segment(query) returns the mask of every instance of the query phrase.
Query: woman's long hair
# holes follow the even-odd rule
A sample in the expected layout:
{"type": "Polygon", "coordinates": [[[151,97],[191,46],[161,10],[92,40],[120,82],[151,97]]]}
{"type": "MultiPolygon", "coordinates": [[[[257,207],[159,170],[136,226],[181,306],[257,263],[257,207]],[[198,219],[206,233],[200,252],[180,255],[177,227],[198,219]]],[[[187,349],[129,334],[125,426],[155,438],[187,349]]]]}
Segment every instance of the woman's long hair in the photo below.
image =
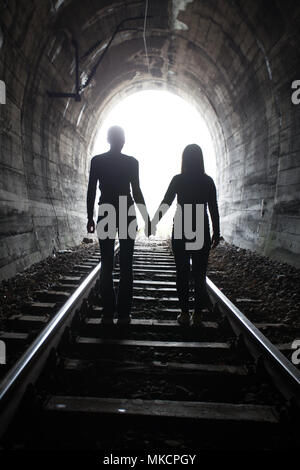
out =
{"type": "Polygon", "coordinates": [[[195,176],[202,174],[205,172],[204,166],[204,162],[202,150],[197,144],[191,144],[186,146],[183,152],[182,156],[181,173],[183,174],[187,174],[195,176]]]}

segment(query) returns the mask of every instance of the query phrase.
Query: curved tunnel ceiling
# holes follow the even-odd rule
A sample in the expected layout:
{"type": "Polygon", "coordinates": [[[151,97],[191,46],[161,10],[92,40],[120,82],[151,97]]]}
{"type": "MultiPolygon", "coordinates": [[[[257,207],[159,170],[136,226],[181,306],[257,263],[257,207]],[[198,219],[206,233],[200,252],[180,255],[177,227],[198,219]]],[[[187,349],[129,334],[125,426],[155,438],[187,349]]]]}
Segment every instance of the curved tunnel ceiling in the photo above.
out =
{"type": "MultiPolygon", "coordinates": [[[[204,117],[213,136],[216,152],[222,235],[228,241],[295,264],[295,253],[300,253],[299,234],[299,171],[296,178],[294,168],[299,166],[294,155],[299,151],[299,109],[291,104],[291,82],[300,77],[299,43],[300,7],[299,1],[247,0],[149,0],[146,36],[150,68],[147,62],[143,38],[143,20],[145,1],[20,0],[4,2],[0,25],[3,36],[3,44],[0,50],[0,69],[8,88],[8,99],[14,106],[0,109],[6,128],[11,121],[12,131],[6,130],[7,140],[3,139],[4,158],[17,147],[20,156],[12,163],[24,177],[16,182],[20,192],[29,202],[23,207],[24,225],[30,213],[33,226],[27,228],[27,247],[23,253],[18,252],[18,232],[6,234],[11,247],[11,258],[3,261],[9,274],[48,253],[50,236],[52,244],[61,246],[77,242],[84,232],[86,180],[93,142],[97,128],[110,106],[130,93],[146,88],[167,89],[180,95],[195,105],[204,117]],[[133,17],[142,18],[126,22],[116,36],[89,84],[82,92],[80,102],[72,98],[49,98],[46,91],[75,92],[75,67],[73,39],[79,43],[80,86],[84,85],[117,27],[122,21],[133,17]],[[49,223],[55,217],[55,228],[50,235],[41,227],[39,201],[48,207],[49,223]]],[[[11,213],[7,208],[7,222],[11,223],[11,213]]],[[[7,170],[6,181],[14,176],[7,170]]]]}

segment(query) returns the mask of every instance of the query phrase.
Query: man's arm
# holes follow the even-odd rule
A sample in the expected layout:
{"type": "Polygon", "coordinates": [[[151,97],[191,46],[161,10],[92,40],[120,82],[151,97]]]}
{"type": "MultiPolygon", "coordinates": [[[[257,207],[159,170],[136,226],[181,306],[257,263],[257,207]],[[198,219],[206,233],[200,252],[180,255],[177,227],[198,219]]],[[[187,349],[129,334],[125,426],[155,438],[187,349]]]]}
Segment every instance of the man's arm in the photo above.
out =
{"type": "Polygon", "coordinates": [[[143,195],[140,187],[139,176],[139,165],[138,161],[135,161],[135,163],[131,183],[133,199],[138,206],[138,208],[142,216],[146,226],[150,229],[150,220],[143,195]]]}
{"type": "Polygon", "coordinates": [[[212,184],[211,183],[210,196],[208,202],[209,209],[212,221],[213,229],[212,244],[212,248],[216,247],[219,243],[220,235],[219,214],[217,200],[216,188],[215,184],[213,180],[211,180],[212,184]]]}
{"type": "Polygon", "coordinates": [[[95,162],[94,157],[91,161],[89,179],[87,195],[87,219],[88,217],[87,229],[88,233],[94,233],[95,229],[95,224],[93,218],[94,206],[96,191],[97,181],[97,177],[95,169],[95,162]]]}

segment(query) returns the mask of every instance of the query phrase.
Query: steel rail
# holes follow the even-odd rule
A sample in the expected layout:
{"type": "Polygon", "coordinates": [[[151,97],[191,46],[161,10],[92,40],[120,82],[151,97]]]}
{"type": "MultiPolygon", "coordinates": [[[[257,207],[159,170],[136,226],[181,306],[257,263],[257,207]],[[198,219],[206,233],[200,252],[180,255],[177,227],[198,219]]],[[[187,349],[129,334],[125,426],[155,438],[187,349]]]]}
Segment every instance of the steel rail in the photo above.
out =
{"type": "Polygon", "coordinates": [[[288,401],[300,409],[300,371],[270,342],[232,302],[224,295],[207,276],[206,281],[208,291],[216,302],[221,312],[225,314],[236,335],[242,335],[242,340],[252,356],[258,361],[259,365],[264,367],[267,372],[272,378],[276,388],[280,390],[288,401]]]}
{"type": "MultiPolygon", "coordinates": [[[[12,367],[7,373],[0,383],[0,437],[4,434],[8,425],[17,409],[21,401],[28,386],[36,381],[40,372],[49,356],[50,351],[57,346],[67,326],[71,323],[77,309],[80,308],[82,301],[87,297],[94,286],[101,268],[101,261],[97,266],[92,270],[80,285],[62,306],[36,338],[25,352],[12,367]]],[[[117,242],[115,248],[115,256],[119,249],[119,243],[117,242]]]]}

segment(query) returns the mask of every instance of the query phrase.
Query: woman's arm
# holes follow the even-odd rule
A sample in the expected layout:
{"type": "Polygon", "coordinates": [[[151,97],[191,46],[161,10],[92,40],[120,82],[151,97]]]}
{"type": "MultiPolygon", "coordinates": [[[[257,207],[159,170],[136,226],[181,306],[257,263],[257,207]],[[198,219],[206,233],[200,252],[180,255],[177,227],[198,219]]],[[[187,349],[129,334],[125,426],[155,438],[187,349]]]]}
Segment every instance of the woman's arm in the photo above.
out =
{"type": "Polygon", "coordinates": [[[219,244],[220,236],[220,231],[219,214],[217,200],[216,187],[214,182],[211,178],[211,188],[210,186],[208,205],[211,218],[213,227],[212,246],[212,248],[214,248],[219,244]]]}
{"type": "Polygon", "coordinates": [[[177,179],[175,175],[171,181],[163,199],[158,208],[152,220],[152,233],[154,232],[158,223],[168,210],[172,204],[173,201],[176,195],[176,181],[177,179]]]}

